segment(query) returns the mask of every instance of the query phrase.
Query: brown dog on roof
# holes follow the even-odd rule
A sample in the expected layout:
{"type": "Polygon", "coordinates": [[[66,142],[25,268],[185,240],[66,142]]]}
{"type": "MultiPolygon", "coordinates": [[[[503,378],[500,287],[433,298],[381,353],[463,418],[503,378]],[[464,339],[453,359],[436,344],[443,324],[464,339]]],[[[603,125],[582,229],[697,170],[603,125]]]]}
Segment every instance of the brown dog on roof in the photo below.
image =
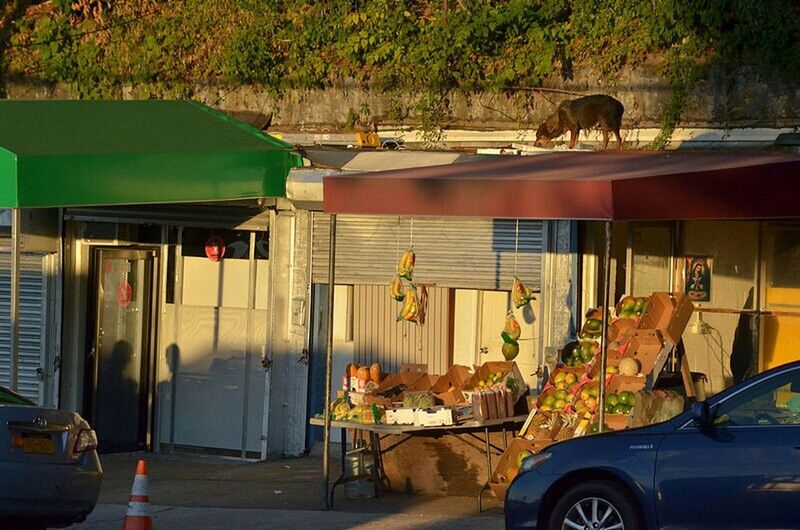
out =
{"type": "Polygon", "coordinates": [[[556,111],[537,128],[535,146],[544,147],[550,144],[552,139],[559,136],[568,130],[570,134],[569,149],[573,148],[577,142],[579,133],[583,129],[590,129],[598,126],[602,130],[603,138],[602,150],[607,149],[609,138],[609,132],[613,132],[617,142],[617,149],[622,149],[622,142],[620,134],[621,119],[624,112],[624,107],[621,102],[607,95],[592,95],[562,102],[556,111]]]}

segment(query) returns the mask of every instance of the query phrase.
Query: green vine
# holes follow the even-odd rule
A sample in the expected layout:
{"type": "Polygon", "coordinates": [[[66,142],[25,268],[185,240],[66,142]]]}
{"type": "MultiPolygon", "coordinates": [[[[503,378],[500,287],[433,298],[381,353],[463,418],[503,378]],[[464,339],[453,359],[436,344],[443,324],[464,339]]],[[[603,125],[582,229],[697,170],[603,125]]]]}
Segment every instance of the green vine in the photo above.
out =
{"type": "MultiPolygon", "coordinates": [[[[389,115],[422,125],[426,141],[435,146],[452,119],[454,96],[508,94],[517,106],[518,120],[525,121],[540,94],[529,91],[559,78],[569,82],[577,68],[596,72],[603,85],[613,88],[622,72],[646,64],[656,64],[671,95],[662,115],[661,132],[651,148],[665,148],[698,85],[712,69],[733,80],[744,65],[793,82],[800,74],[800,3],[780,0],[587,0],[326,0],[59,0],[52,2],[14,0],[10,24],[0,28],[0,70],[4,76],[68,83],[83,98],[115,98],[132,89],[138,97],[201,97],[195,86],[219,86],[227,90],[247,84],[263,87],[274,100],[289,90],[335,87],[352,82],[366,89],[400,95],[387,111],[389,115]]],[[[350,121],[372,112],[354,109],[350,121]]],[[[203,95],[213,105],[217,95],[203,95]]]]}

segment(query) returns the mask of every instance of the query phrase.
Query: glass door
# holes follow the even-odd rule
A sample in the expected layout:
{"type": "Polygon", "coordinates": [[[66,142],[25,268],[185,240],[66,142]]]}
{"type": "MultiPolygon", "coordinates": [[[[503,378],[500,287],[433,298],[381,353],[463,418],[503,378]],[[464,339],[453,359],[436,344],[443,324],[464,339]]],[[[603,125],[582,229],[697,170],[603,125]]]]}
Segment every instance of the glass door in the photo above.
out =
{"type": "Polygon", "coordinates": [[[94,270],[93,285],[95,305],[93,328],[93,343],[88,355],[87,366],[91,382],[89,408],[92,425],[98,434],[100,450],[106,452],[146,450],[150,418],[149,408],[151,385],[151,318],[153,298],[153,278],[155,250],[104,249],[94,250],[94,270]]]}

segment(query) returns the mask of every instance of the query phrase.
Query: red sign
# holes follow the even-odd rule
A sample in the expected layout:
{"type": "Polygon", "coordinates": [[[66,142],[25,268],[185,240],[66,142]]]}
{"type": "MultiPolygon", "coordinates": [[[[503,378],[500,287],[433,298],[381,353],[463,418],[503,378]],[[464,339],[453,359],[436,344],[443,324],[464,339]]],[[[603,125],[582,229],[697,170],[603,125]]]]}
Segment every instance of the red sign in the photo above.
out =
{"type": "Polygon", "coordinates": [[[218,262],[222,260],[224,256],[226,248],[225,241],[219,236],[210,236],[205,245],[205,252],[208,259],[214,262],[218,262]]]}
{"type": "Polygon", "coordinates": [[[123,308],[127,308],[130,303],[132,299],[132,287],[127,281],[123,280],[117,286],[116,292],[118,304],[123,308]]]}

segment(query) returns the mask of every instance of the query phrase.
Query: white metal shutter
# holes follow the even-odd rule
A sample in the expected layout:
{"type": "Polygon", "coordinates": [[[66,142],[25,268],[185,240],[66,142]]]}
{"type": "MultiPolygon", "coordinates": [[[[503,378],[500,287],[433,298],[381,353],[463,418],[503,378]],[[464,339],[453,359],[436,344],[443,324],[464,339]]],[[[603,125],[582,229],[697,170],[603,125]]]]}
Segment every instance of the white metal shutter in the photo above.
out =
{"type": "MultiPolygon", "coordinates": [[[[46,331],[49,327],[46,317],[46,298],[45,279],[43,267],[44,254],[21,254],[20,259],[19,344],[18,393],[36,401],[41,400],[41,370],[46,331]]],[[[9,252],[0,252],[0,385],[10,387],[10,280],[11,258],[9,252]]]]}
{"type": "MultiPolygon", "coordinates": [[[[544,245],[544,225],[542,221],[518,220],[507,219],[467,218],[418,218],[378,216],[337,215],[336,264],[336,284],[388,284],[394,277],[399,256],[412,245],[416,254],[414,278],[417,283],[434,284],[439,287],[466,288],[489,290],[511,290],[515,268],[515,244],[517,248],[516,273],[532,290],[540,290],[542,256],[544,245]]],[[[315,212],[314,219],[312,281],[316,283],[327,283],[329,239],[329,216],[315,212]]]]}

